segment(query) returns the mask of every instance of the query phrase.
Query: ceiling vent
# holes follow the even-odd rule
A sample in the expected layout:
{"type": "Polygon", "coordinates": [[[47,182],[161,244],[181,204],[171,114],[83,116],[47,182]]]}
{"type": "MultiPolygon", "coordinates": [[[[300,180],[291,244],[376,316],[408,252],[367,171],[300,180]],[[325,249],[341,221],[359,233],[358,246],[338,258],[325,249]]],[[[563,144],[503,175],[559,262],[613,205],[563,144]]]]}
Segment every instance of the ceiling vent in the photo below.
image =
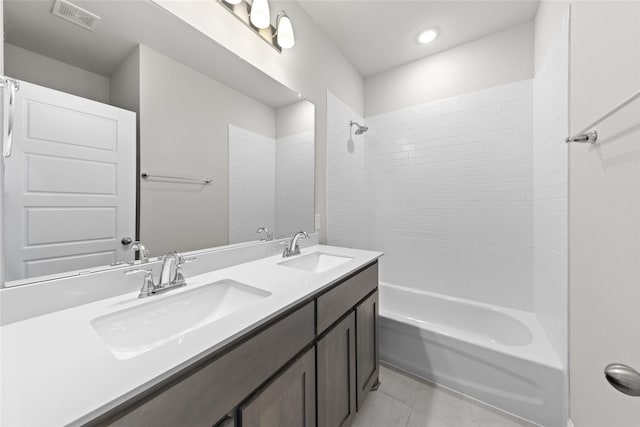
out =
{"type": "Polygon", "coordinates": [[[68,21],[88,30],[92,31],[97,23],[101,18],[98,16],[65,0],[56,0],[53,7],[52,14],[68,21]]]}

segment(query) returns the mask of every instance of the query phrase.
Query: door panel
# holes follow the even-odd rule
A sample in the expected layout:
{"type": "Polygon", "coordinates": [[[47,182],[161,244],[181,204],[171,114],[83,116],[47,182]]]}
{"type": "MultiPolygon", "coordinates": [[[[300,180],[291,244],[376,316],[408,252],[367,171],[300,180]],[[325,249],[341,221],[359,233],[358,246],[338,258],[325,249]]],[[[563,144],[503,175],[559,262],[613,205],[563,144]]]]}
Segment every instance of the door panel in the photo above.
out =
{"type": "Polygon", "coordinates": [[[120,261],[130,261],[134,258],[127,245],[122,245],[120,239],[124,236],[135,236],[136,135],[134,113],[111,106],[21,81],[16,98],[14,114],[15,122],[13,153],[5,162],[6,244],[6,281],[94,267],[120,261]]]}
{"type": "Polygon", "coordinates": [[[356,322],[357,384],[357,409],[360,410],[366,398],[366,397],[378,380],[379,366],[378,343],[378,291],[370,296],[356,307],[356,322]]]}
{"type": "Polygon", "coordinates": [[[355,313],[351,314],[331,329],[317,344],[317,369],[318,395],[317,399],[318,405],[318,427],[348,427],[352,422],[356,413],[355,338],[355,313]]]}
{"type": "Polygon", "coordinates": [[[240,426],[245,427],[315,427],[315,351],[311,349],[265,388],[240,408],[240,426]]]}

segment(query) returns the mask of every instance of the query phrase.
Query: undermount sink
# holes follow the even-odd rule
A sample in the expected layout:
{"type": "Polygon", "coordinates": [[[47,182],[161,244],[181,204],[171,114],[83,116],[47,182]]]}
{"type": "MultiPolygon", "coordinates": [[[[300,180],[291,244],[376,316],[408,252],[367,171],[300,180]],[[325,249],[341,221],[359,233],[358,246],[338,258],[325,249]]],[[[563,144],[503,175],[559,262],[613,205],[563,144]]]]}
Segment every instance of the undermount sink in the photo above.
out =
{"type": "Polygon", "coordinates": [[[340,256],[317,252],[306,255],[300,256],[290,260],[280,262],[279,265],[298,269],[316,273],[321,273],[329,270],[351,260],[351,257],[340,256]]]}
{"type": "Polygon", "coordinates": [[[117,359],[123,360],[132,358],[155,348],[173,339],[204,326],[240,310],[246,309],[258,301],[268,298],[272,293],[233,280],[225,279],[182,292],[154,297],[137,306],[92,319],[91,324],[117,359]]]}

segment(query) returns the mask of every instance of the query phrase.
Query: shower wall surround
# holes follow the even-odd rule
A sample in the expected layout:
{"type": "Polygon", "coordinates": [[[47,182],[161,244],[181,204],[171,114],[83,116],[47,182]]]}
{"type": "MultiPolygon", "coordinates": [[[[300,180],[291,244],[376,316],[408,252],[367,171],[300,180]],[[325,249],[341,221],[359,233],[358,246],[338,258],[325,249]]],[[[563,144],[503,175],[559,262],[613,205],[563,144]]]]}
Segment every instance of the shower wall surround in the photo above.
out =
{"type": "Polygon", "coordinates": [[[230,125],[229,133],[229,244],[255,240],[257,227],[265,227],[275,233],[275,237],[287,237],[300,230],[314,232],[311,220],[314,214],[313,174],[308,172],[314,168],[314,134],[312,130],[278,138],[272,138],[230,125]]]}
{"type": "Polygon", "coordinates": [[[534,79],[534,262],[534,303],[537,316],[563,366],[567,367],[568,334],[567,330],[568,314],[568,145],[563,141],[569,133],[568,124],[568,110],[569,40],[567,19],[550,45],[534,79]]]}
{"type": "Polygon", "coordinates": [[[276,154],[275,186],[276,190],[275,197],[275,227],[276,235],[288,236],[298,231],[302,230],[313,233],[314,229],[312,221],[314,217],[314,175],[308,172],[314,169],[314,131],[310,130],[290,135],[276,138],[275,148],[276,154]]]}
{"type": "Polygon", "coordinates": [[[256,229],[263,226],[273,231],[275,224],[275,182],[276,160],[276,140],[272,138],[234,126],[229,125],[229,244],[256,240],[256,229]]]}
{"type": "MultiPolygon", "coordinates": [[[[384,249],[385,255],[381,261],[381,281],[533,312],[533,257],[532,80],[524,80],[367,118],[366,122],[370,130],[365,136],[364,157],[338,150],[344,139],[329,138],[329,244],[341,244],[349,239],[342,232],[353,227],[368,230],[358,241],[368,248],[384,249]],[[359,170],[364,159],[364,185],[357,186],[362,179],[359,170]],[[357,204],[357,210],[347,210],[349,203],[357,204]]],[[[337,123],[329,121],[329,131],[333,133],[340,131],[345,116],[337,123]]],[[[330,117],[339,117],[344,108],[328,112],[330,117]]]]}
{"type": "Polygon", "coordinates": [[[327,97],[327,244],[348,247],[364,248],[368,246],[365,236],[374,231],[367,228],[370,224],[369,215],[366,211],[365,172],[365,135],[356,136],[350,126],[350,121],[364,122],[363,118],[329,91],[327,97]]]}

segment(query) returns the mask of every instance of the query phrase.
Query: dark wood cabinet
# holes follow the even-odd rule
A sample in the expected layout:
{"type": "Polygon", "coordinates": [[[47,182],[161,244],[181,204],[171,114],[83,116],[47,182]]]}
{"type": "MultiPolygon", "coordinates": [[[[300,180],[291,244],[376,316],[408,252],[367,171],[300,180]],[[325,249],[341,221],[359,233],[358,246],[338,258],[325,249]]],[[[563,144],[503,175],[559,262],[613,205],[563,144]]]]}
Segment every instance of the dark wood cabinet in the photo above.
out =
{"type": "Polygon", "coordinates": [[[376,291],[357,306],[355,311],[356,315],[356,361],[357,383],[357,409],[360,410],[366,397],[373,387],[378,384],[379,368],[378,337],[378,291],[376,291]]]}
{"type": "Polygon", "coordinates": [[[315,372],[315,351],[312,347],[302,357],[298,359],[283,372],[240,407],[239,413],[240,427],[280,427],[284,426],[299,427],[316,427],[316,414],[315,395],[316,391],[315,372]]]}
{"type": "Polygon", "coordinates": [[[323,337],[317,342],[317,395],[318,427],[346,427],[350,425],[356,414],[356,374],[355,364],[356,360],[355,347],[356,336],[355,325],[355,316],[353,312],[337,324],[323,337]]]}

